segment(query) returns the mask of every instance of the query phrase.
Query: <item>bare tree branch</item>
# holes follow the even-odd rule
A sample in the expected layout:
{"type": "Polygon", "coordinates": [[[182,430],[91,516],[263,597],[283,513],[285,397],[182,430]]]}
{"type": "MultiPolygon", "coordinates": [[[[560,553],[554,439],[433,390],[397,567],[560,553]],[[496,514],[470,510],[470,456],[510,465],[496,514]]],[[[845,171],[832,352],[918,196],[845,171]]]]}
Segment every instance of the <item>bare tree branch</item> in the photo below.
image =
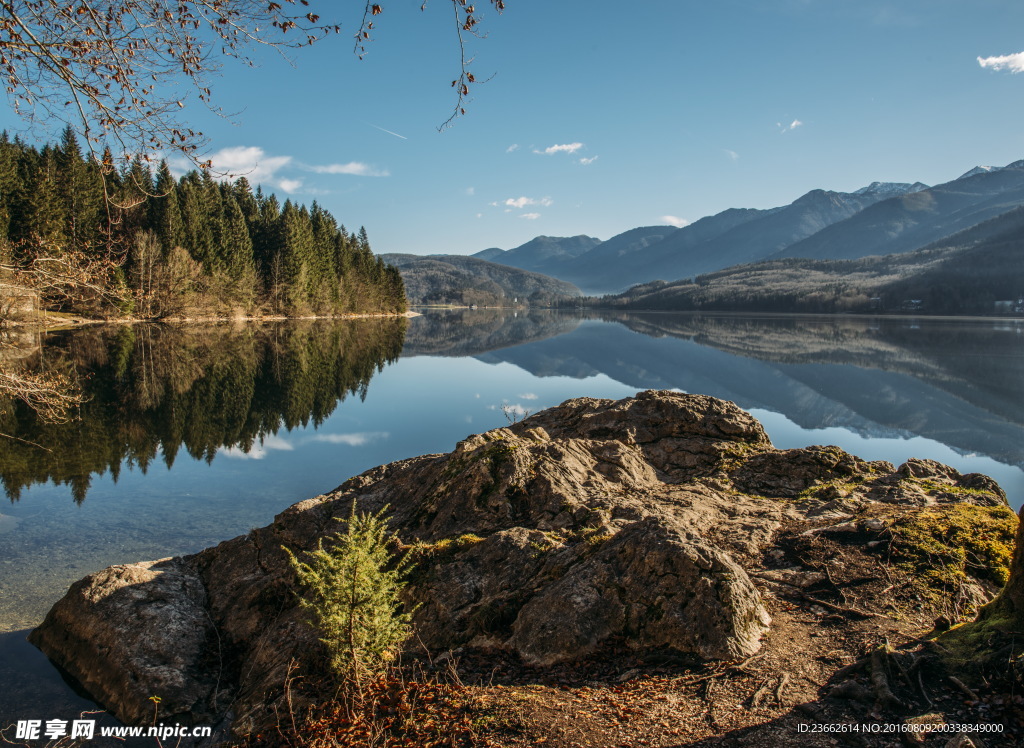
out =
{"type": "MultiPolygon", "coordinates": [[[[201,132],[187,126],[181,112],[193,95],[218,114],[224,113],[214,105],[209,79],[229,57],[254,66],[256,50],[270,48],[282,53],[311,45],[342,30],[340,22],[325,22],[309,8],[313,0],[78,0],[70,3],[53,0],[0,0],[0,78],[16,111],[30,121],[59,122],[70,125],[85,138],[94,155],[100,144],[108,143],[126,154],[177,151],[201,167],[211,165],[199,155],[207,141],[201,132]]],[[[473,75],[469,73],[463,31],[474,33],[479,21],[476,7],[466,0],[449,0],[453,7],[461,59],[455,111],[442,128],[462,113],[473,75]]],[[[380,3],[366,2],[356,37],[356,54],[362,56],[376,17],[384,11],[380,3]]],[[[488,0],[500,13],[505,0],[488,0]]]]}

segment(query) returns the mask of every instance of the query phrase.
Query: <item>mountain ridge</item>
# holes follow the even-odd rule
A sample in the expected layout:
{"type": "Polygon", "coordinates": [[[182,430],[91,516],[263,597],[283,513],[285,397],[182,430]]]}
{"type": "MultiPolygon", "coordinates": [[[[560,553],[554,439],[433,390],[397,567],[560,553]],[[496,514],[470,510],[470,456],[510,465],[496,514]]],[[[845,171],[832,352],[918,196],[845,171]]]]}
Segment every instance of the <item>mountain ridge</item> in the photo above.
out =
{"type": "Polygon", "coordinates": [[[590,237],[538,237],[512,250],[487,249],[473,256],[508,266],[543,273],[574,284],[590,295],[618,293],[636,285],[659,281],[673,282],[769,259],[850,259],[915,251],[1024,205],[1024,159],[1000,167],[978,166],[945,183],[931,187],[921,182],[873,182],[852,192],[812,189],[788,204],[768,209],[730,208],[682,227],[654,226],[632,228],[603,242],[590,237]]]}

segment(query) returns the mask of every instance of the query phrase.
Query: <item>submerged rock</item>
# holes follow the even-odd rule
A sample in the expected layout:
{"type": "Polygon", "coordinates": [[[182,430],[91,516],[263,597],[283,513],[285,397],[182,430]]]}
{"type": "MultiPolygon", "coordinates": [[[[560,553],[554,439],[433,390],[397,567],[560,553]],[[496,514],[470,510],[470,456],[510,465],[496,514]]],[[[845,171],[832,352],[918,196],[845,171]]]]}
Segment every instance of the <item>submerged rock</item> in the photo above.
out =
{"type": "Polygon", "coordinates": [[[832,446],[775,451],[757,420],[733,404],[708,397],[668,392],[645,392],[621,401],[576,398],[514,425],[467,438],[448,454],[417,457],[372,469],[325,495],[298,503],[277,516],[272,524],[186,558],[107,569],[77,582],[32,635],[31,640],[125,722],[152,720],[156,695],[160,719],[211,719],[232,710],[239,735],[267,726],[292,664],[313,664],[320,647],[298,604],[294,577],[283,549],[312,550],[353,508],[374,513],[387,506],[392,527],[418,560],[406,597],[415,605],[416,644],[438,652],[464,646],[502,648],[532,664],[545,665],[583,657],[616,640],[638,648],[665,648],[703,659],[737,660],[756,653],[771,620],[748,572],[761,572],[780,524],[826,516],[837,500],[848,508],[876,500],[893,501],[902,486],[919,501],[1004,502],[996,484],[923,461],[895,469],[890,463],[861,461],[832,446]]]}

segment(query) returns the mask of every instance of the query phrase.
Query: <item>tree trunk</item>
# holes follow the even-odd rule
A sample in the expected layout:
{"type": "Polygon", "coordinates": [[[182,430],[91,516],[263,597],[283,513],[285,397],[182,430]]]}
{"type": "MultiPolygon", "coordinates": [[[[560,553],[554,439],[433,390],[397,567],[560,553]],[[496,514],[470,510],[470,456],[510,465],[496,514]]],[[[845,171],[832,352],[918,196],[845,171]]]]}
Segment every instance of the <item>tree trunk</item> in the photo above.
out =
{"type": "Polygon", "coordinates": [[[1002,621],[1012,621],[1013,628],[1008,630],[1024,630],[1024,506],[1018,516],[1020,523],[1017,530],[1015,542],[1015,549],[1010,568],[1010,575],[1006,585],[1000,594],[980,612],[978,620],[998,618],[1002,621]]]}
{"type": "Polygon", "coordinates": [[[1009,577],[1004,589],[988,604],[983,607],[974,621],[956,627],[936,638],[942,649],[942,658],[948,672],[966,681],[978,683],[1007,683],[1018,677],[1009,671],[1008,665],[1024,648],[1020,635],[1024,628],[1024,506],[1020,513],[1009,577]]]}

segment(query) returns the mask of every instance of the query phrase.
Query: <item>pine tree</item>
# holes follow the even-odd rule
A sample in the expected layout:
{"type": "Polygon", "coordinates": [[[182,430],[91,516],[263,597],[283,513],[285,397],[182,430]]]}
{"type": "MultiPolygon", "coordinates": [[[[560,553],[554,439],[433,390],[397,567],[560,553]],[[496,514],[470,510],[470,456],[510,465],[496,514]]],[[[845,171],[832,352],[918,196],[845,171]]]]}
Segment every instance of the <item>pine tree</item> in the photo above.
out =
{"type": "Polygon", "coordinates": [[[16,210],[16,203],[21,199],[22,185],[18,175],[18,169],[19,147],[9,140],[7,132],[3,131],[0,135],[0,241],[9,239],[12,217],[16,210]]]}
{"type": "Polygon", "coordinates": [[[308,212],[299,209],[288,199],[284,205],[279,220],[280,228],[279,232],[282,280],[284,285],[284,300],[290,312],[302,314],[308,312],[310,303],[309,289],[311,274],[311,259],[313,252],[313,234],[308,212]]]}
{"type": "Polygon", "coordinates": [[[165,159],[160,161],[157,172],[153,193],[149,200],[149,224],[166,254],[171,248],[184,245],[184,234],[182,217],[179,205],[179,192],[176,182],[165,159]]]}
{"type": "Polygon", "coordinates": [[[212,231],[208,219],[208,209],[206,203],[206,193],[202,178],[198,172],[192,171],[184,176],[180,184],[180,207],[183,231],[184,247],[195,260],[204,263],[212,256],[214,240],[212,231]]]}
{"type": "Polygon", "coordinates": [[[407,555],[395,562],[389,549],[396,539],[383,516],[386,508],[375,514],[357,514],[354,501],[350,517],[344,521],[345,529],[329,538],[326,546],[322,539],[316,550],[307,553],[308,561],[301,561],[288,549],[284,548],[305,592],[299,603],[313,613],[313,623],[327,649],[331,666],[342,684],[358,695],[366,680],[384,671],[395,658],[410,633],[411,613],[403,609],[401,597],[410,568],[410,559],[407,555]]]}
{"type": "Polygon", "coordinates": [[[254,193],[246,179],[218,184],[208,173],[192,171],[176,182],[166,162],[161,162],[154,176],[144,159],[135,158],[119,170],[108,147],[96,163],[84,156],[72,131],[65,130],[59,146],[44,146],[40,151],[0,132],[0,239],[9,242],[11,261],[24,261],[44,243],[49,251],[84,250],[101,264],[124,257],[125,265],[107,276],[109,281],[129,284],[157,317],[171,309],[224,308],[225,304],[250,308],[253,303],[267,304],[276,311],[296,314],[405,309],[401,276],[373,255],[365,227],[351,234],[315,201],[309,209],[289,200],[283,207],[258,186],[254,193]],[[156,297],[170,293],[166,305],[156,297]],[[176,278],[184,285],[175,292],[176,278]]]}
{"type": "Polygon", "coordinates": [[[68,126],[62,134],[61,143],[56,152],[58,194],[62,204],[64,228],[63,232],[71,249],[86,250],[99,244],[99,224],[103,195],[102,185],[98,168],[84,158],[73,130],[68,126]]]}
{"type": "Polygon", "coordinates": [[[226,276],[230,281],[230,293],[232,300],[247,308],[251,305],[255,293],[256,283],[256,271],[253,253],[253,242],[243,213],[231,191],[227,191],[224,196],[224,225],[220,248],[226,276]]]}
{"type": "Polygon", "coordinates": [[[45,146],[36,159],[29,178],[27,209],[27,230],[24,238],[35,237],[47,243],[61,245],[65,242],[63,213],[59,191],[57,187],[57,167],[55,150],[49,146],[45,146]]]}

